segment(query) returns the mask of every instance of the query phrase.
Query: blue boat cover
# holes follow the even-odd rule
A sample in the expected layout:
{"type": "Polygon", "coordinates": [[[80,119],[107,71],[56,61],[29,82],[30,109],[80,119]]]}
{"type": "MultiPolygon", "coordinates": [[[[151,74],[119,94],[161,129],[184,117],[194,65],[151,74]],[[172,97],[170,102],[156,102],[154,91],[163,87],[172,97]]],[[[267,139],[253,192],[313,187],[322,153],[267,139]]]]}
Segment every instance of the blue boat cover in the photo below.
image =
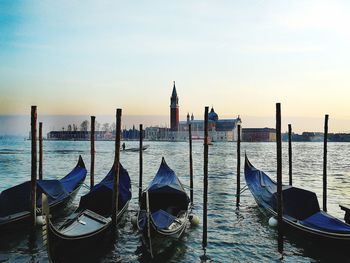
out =
{"type": "MultiPolygon", "coordinates": [[[[175,219],[177,215],[180,211],[187,210],[190,200],[180,181],[173,170],[169,168],[163,157],[161,164],[154,178],[150,183],[148,187],[143,193],[141,199],[141,210],[146,210],[146,193],[148,190],[149,196],[149,203],[153,224],[159,229],[167,228],[175,219]]],[[[146,226],[145,222],[147,222],[147,217],[146,213],[139,213],[139,226],[142,230],[146,226]]]]}
{"type": "MultiPolygon", "coordinates": [[[[89,193],[81,197],[79,207],[81,209],[88,209],[105,216],[110,216],[112,212],[112,205],[113,183],[115,175],[114,165],[103,180],[98,184],[93,187],[89,193]]],[[[119,186],[118,205],[118,209],[121,209],[131,198],[131,187],[130,178],[128,173],[126,169],[119,163],[119,186]]]]}
{"type": "MultiPolygon", "coordinates": [[[[74,189],[80,185],[85,179],[87,171],[80,155],[78,163],[74,169],[70,173],[60,180],[37,180],[37,207],[40,208],[41,206],[41,194],[44,193],[48,195],[49,205],[60,201],[64,199],[70,195],[74,189]]],[[[17,213],[26,211],[30,211],[31,201],[31,180],[5,190],[0,194],[0,217],[5,217],[17,213]]]]}
{"type": "Polygon", "coordinates": [[[350,234],[350,225],[346,224],[343,222],[321,211],[320,211],[302,221],[300,221],[301,224],[305,226],[323,231],[329,232],[333,232],[346,234],[350,234]]]}
{"type": "Polygon", "coordinates": [[[168,228],[175,220],[177,218],[172,215],[161,209],[153,213],[152,214],[152,219],[158,229],[164,229],[168,228]]]}
{"type": "Polygon", "coordinates": [[[167,193],[172,192],[181,195],[187,195],[181,183],[175,173],[166,163],[164,158],[163,156],[161,164],[156,175],[150,183],[148,189],[146,190],[150,193],[155,192],[163,192],[167,193]]]}
{"type": "MultiPolygon", "coordinates": [[[[303,220],[320,211],[318,200],[316,194],[313,192],[298,188],[293,187],[282,190],[283,208],[284,209],[283,213],[294,218],[298,220],[303,220]]],[[[272,197],[272,206],[274,211],[277,211],[277,192],[275,192],[272,197]]]]}
{"type": "MultiPolygon", "coordinates": [[[[299,224],[318,230],[320,230],[332,233],[345,233],[350,234],[350,225],[347,224],[321,211],[319,205],[316,194],[313,192],[298,188],[289,186],[283,186],[282,197],[283,195],[283,214],[298,220],[299,224]]],[[[255,198],[258,204],[264,207],[277,211],[277,189],[276,182],[272,180],[263,172],[253,167],[246,156],[245,165],[245,177],[247,185],[255,198]]]]}

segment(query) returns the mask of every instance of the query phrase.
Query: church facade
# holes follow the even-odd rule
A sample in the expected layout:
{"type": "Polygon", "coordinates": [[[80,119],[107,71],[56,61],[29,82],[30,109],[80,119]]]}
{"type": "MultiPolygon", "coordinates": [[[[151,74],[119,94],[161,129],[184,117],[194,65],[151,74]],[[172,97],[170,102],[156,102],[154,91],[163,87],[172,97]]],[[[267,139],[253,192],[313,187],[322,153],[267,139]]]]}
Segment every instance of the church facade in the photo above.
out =
{"type": "MultiPolygon", "coordinates": [[[[179,120],[179,100],[176,89],[175,82],[174,81],[172,93],[170,100],[170,128],[150,127],[145,129],[145,139],[152,140],[181,141],[187,141],[189,134],[188,130],[189,124],[191,124],[192,136],[193,140],[199,140],[204,138],[204,120],[196,120],[193,114],[191,116],[187,113],[187,118],[184,122],[179,120]]],[[[219,119],[219,117],[212,107],[208,115],[208,134],[211,141],[236,141],[238,136],[237,131],[237,125],[242,123],[240,117],[229,119],[219,119]]]]}

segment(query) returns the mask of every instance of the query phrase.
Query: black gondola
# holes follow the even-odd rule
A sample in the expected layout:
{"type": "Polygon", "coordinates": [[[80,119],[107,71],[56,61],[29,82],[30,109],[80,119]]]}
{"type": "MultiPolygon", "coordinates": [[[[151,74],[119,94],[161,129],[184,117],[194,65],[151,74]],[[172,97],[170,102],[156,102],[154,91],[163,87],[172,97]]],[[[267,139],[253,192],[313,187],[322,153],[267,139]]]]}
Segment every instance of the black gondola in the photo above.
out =
{"type": "MultiPolygon", "coordinates": [[[[45,231],[44,236],[48,234],[50,252],[54,253],[58,251],[72,250],[76,252],[80,250],[86,251],[98,245],[106,235],[112,228],[112,205],[113,183],[115,175],[114,165],[103,180],[92,188],[89,193],[81,197],[79,206],[75,212],[60,226],[55,226],[49,219],[45,231]]],[[[131,196],[131,187],[129,174],[120,163],[119,182],[119,195],[117,220],[119,220],[127,209],[131,196]]]]}
{"type": "MultiPolygon", "coordinates": [[[[80,156],[77,164],[73,170],[63,178],[59,180],[52,180],[46,179],[37,181],[37,215],[41,215],[41,194],[44,193],[48,196],[48,203],[54,217],[61,208],[62,208],[74,198],[80,188],[81,185],[85,179],[87,172],[85,165],[81,156],[80,156]]],[[[29,225],[30,221],[31,193],[31,182],[28,181],[5,190],[0,195],[0,233],[2,233],[16,229],[21,226],[29,225]]]]}
{"type": "MultiPolygon", "coordinates": [[[[283,207],[283,225],[287,231],[300,234],[327,244],[337,246],[350,244],[350,225],[328,214],[320,209],[316,193],[288,185],[282,185],[283,207]]],[[[272,180],[263,172],[257,169],[251,164],[246,155],[245,162],[245,177],[246,183],[257,203],[261,207],[271,215],[277,216],[277,189],[276,182],[272,180]]]]}
{"type": "Polygon", "coordinates": [[[137,225],[139,230],[142,234],[143,240],[147,246],[148,250],[153,253],[152,249],[159,253],[169,245],[171,244],[173,240],[181,237],[187,225],[188,221],[190,204],[190,200],[180,181],[173,170],[168,167],[163,157],[158,171],[154,178],[150,183],[147,189],[142,192],[140,208],[137,218],[137,225]]]}
{"type": "MultiPolygon", "coordinates": [[[[122,148],[121,151],[126,152],[139,152],[140,149],[137,147],[133,148],[122,148]]],[[[145,151],[149,146],[150,145],[145,145],[142,147],[142,151],[145,151]]]]}

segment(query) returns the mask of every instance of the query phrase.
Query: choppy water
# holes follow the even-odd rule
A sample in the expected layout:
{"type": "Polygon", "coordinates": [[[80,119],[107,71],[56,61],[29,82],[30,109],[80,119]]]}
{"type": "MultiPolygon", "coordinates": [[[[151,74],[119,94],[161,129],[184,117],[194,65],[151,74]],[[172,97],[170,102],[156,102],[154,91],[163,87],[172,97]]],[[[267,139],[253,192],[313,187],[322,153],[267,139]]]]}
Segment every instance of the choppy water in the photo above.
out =
{"type": "MultiPolygon", "coordinates": [[[[236,171],[236,143],[214,143],[209,149],[208,246],[207,255],[216,262],[263,262],[280,261],[281,256],[277,251],[276,230],[268,226],[268,219],[260,212],[248,189],[242,194],[240,211],[235,211],[236,171]]],[[[140,238],[130,220],[137,208],[137,188],[139,168],[138,153],[121,152],[121,162],[130,174],[133,184],[133,197],[123,226],[119,230],[118,240],[92,261],[100,262],[146,262],[150,260],[142,253],[140,238]]],[[[350,204],[350,143],[328,143],[328,211],[339,218],[343,218],[343,213],[338,207],[339,203],[350,204]]],[[[322,143],[293,143],[293,184],[314,191],[318,194],[320,205],[322,202],[322,165],[323,147],[322,143]]],[[[30,142],[22,139],[4,139],[0,140],[0,191],[30,178],[30,142]]],[[[184,184],[189,185],[188,143],[156,142],[144,142],[150,146],[144,153],[144,186],[153,178],[159,166],[162,156],[164,156],[168,164],[177,174],[184,184]]],[[[83,156],[88,169],[90,165],[90,143],[86,142],[44,141],[44,178],[61,178],[75,166],[79,153],[83,156]]],[[[41,234],[38,228],[35,242],[29,241],[27,233],[18,233],[0,238],[0,262],[47,262],[47,254],[42,242],[41,234]]],[[[302,240],[286,238],[283,262],[350,262],[350,258],[345,250],[336,254],[316,248],[312,245],[302,240]]],[[[199,262],[203,252],[201,248],[202,234],[202,225],[188,228],[182,240],[178,242],[154,261],[159,262],[199,262]]],[[[274,143],[242,143],[242,156],[246,151],[252,163],[275,178],[276,156],[274,143]]],[[[202,142],[194,142],[193,147],[195,198],[195,213],[202,219],[202,210],[203,146],[202,142]]],[[[114,142],[96,142],[95,183],[104,177],[112,165],[114,153],[114,142]]],[[[288,181],[287,145],[283,144],[283,161],[284,182],[288,181]]],[[[126,142],[127,147],[137,147],[139,142],[126,142]]],[[[242,157],[242,184],[244,185],[243,162],[242,157]]],[[[81,188],[79,196],[88,190],[81,188]]],[[[89,175],[85,181],[89,184],[89,175]]],[[[76,198],[75,205],[79,202],[76,198]]]]}

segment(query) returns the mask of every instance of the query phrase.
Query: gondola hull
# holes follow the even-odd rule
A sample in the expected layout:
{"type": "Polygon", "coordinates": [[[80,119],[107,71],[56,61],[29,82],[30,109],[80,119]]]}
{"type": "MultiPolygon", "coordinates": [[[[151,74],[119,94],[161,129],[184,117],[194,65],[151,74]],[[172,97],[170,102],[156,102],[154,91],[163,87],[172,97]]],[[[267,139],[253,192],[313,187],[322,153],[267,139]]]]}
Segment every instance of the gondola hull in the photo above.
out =
{"type": "MultiPolygon", "coordinates": [[[[50,220],[49,221],[48,229],[47,233],[50,244],[50,253],[53,255],[64,252],[84,253],[88,253],[87,248],[91,247],[95,248],[92,253],[95,253],[97,247],[106,245],[106,241],[110,240],[113,227],[111,217],[104,217],[88,210],[77,213],[77,216],[72,219],[68,219],[60,228],[56,228],[50,220]]],[[[118,211],[117,221],[119,224],[128,208],[128,202],[119,213],[118,211]]]]}
{"type": "MultiPolygon", "coordinates": [[[[6,190],[1,193],[0,204],[0,233],[10,232],[17,229],[29,226],[31,221],[31,215],[28,208],[30,200],[29,198],[30,194],[30,182],[26,182],[6,190]],[[11,202],[15,200],[14,204],[11,202]]],[[[87,170],[81,156],[79,156],[79,160],[75,168],[70,173],[60,180],[39,180],[37,183],[37,189],[40,185],[40,192],[47,192],[51,197],[49,203],[53,218],[54,217],[58,216],[69,203],[74,199],[86,177],[87,170]]],[[[41,195],[38,194],[37,199],[37,216],[41,216],[41,195]]]]}
{"type": "MultiPolygon", "coordinates": [[[[311,241],[316,241],[320,245],[324,245],[328,247],[346,247],[350,245],[350,225],[347,224],[339,220],[320,210],[318,206],[317,198],[314,193],[297,188],[285,185],[283,188],[283,205],[284,213],[282,218],[283,220],[283,228],[287,233],[296,237],[301,237],[306,238],[311,241]],[[299,218],[291,212],[293,209],[298,208],[290,199],[287,194],[288,191],[299,191],[299,195],[306,193],[306,198],[304,199],[298,200],[300,206],[297,214],[304,214],[299,218]],[[326,227],[335,229],[333,231],[327,230],[326,227]],[[312,210],[303,212],[303,208],[305,210],[312,210]],[[313,219],[316,217],[318,221],[313,219]],[[301,203],[308,203],[306,205],[301,203]],[[308,206],[308,209],[304,208],[308,206]]],[[[245,172],[246,182],[256,202],[262,210],[270,216],[277,216],[274,197],[275,193],[273,193],[276,183],[269,178],[268,176],[251,165],[248,159],[246,157],[245,172]]]]}
{"type": "MultiPolygon", "coordinates": [[[[165,250],[170,247],[173,243],[181,239],[185,231],[189,221],[188,218],[188,213],[187,213],[180,226],[175,229],[171,230],[163,231],[165,230],[158,230],[156,226],[153,221],[151,221],[150,228],[151,241],[152,249],[152,253],[156,254],[160,254],[165,250]]],[[[139,226],[139,229],[142,233],[142,240],[144,244],[145,244],[148,251],[149,253],[150,251],[150,246],[148,234],[148,229],[144,227],[143,231],[139,226]]]]}
{"type": "MultiPolygon", "coordinates": [[[[26,211],[25,211],[12,216],[6,220],[5,219],[2,223],[0,220],[0,233],[3,233],[10,232],[19,228],[24,228],[29,225],[31,221],[31,217],[30,212],[26,211]]],[[[52,217],[53,219],[60,216],[64,214],[64,210],[70,205],[75,198],[80,189],[81,185],[80,183],[77,187],[70,195],[56,203],[50,204],[50,210],[52,213],[52,217]]],[[[42,215],[41,210],[41,208],[37,208],[37,216],[41,216],[42,215]]]]}
{"type": "MultiPolygon", "coordinates": [[[[72,214],[59,226],[53,224],[49,218],[46,218],[46,224],[43,230],[44,239],[48,241],[48,249],[51,255],[56,256],[61,256],[72,255],[68,252],[73,252],[73,254],[95,254],[101,251],[100,246],[105,248],[113,242],[108,242],[116,235],[110,235],[114,228],[112,221],[112,200],[114,189],[115,171],[114,164],[110,171],[100,183],[91,188],[89,192],[81,197],[79,205],[76,211],[72,214]]],[[[131,196],[131,184],[128,172],[120,165],[119,177],[118,206],[117,223],[119,223],[127,210],[131,196]]],[[[45,214],[49,213],[47,208],[45,214]]]]}
{"type": "Polygon", "coordinates": [[[149,185],[149,187],[142,193],[141,200],[140,209],[137,216],[137,226],[142,235],[142,239],[151,255],[163,253],[162,252],[167,248],[176,240],[180,239],[184,232],[189,221],[189,217],[190,205],[189,198],[175,172],[168,167],[163,157],[162,162],[156,175],[149,185]]]}

